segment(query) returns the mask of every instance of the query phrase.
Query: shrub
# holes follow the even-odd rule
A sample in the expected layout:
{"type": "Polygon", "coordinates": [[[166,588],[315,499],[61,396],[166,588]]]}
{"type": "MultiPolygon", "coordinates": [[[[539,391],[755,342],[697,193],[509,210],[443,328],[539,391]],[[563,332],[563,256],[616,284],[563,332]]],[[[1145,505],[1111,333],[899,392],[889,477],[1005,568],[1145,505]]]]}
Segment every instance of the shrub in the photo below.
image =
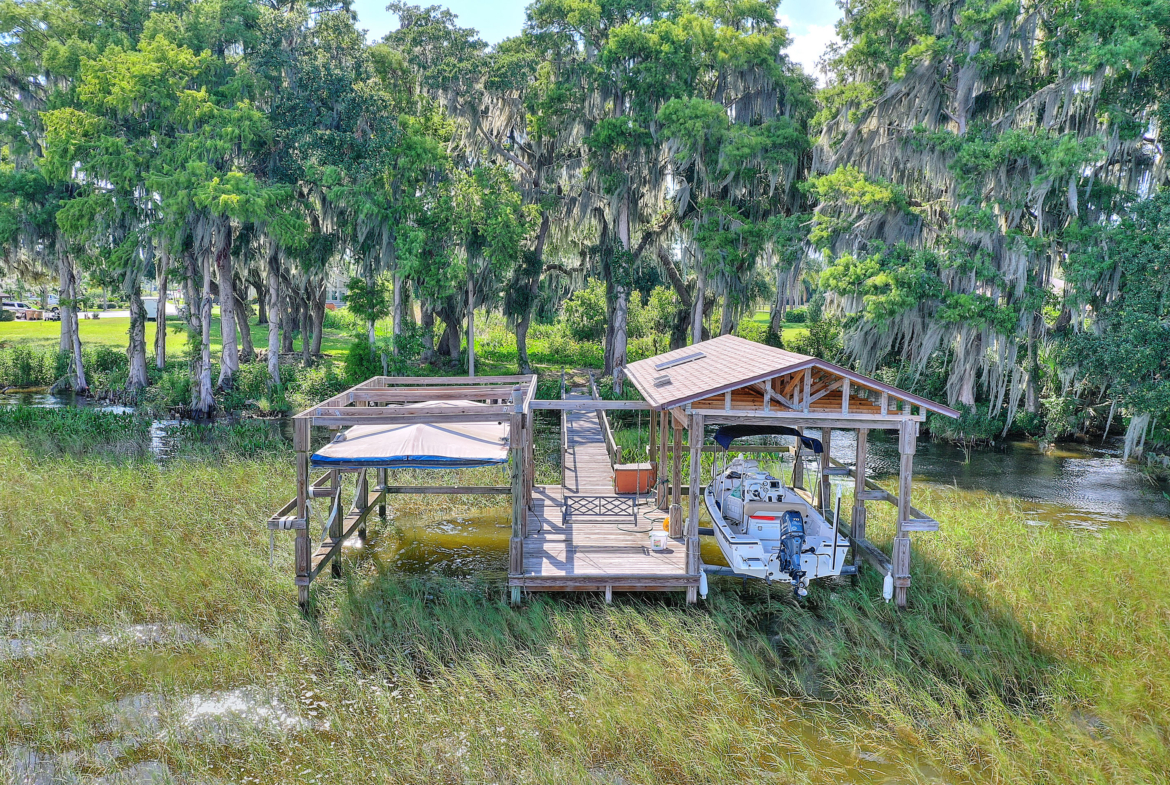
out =
{"type": "Polygon", "coordinates": [[[1044,438],[1048,441],[1054,441],[1074,433],[1079,427],[1082,414],[1079,409],[1079,402],[1071,396],[1058,396],[1040,400],[1044,413],[1045,427],[1044,438]]]}
{"type": "Polygon", "coordinates": [[[785,322],[792,324],[800,324],[808,322],[808,309],[805,305],[800,307],[790,308],[785,311],[785,322]]]}
{"type": "Polygon", "coordinates": [[[0,309],[0,322],[9,322],[15,320],[15,313],[11,311],[4,309],[0,309]]]}
{"type": "Polygon", "coordinates": [[[343,308],[333,311],[326,309],[323,324],[325,328],[339,331],[349,335],[358,336],[365,333],[366,327],[348,308],[343,308]]]}
{"type": "Polygon", "coordinates": [[[1021,410],[1017,412],[1013,421],[1013,429],[1028,436],[1035,437],[1045,432],[1046,425],[1043,414],[1039,412],[1029,412],[1021,410]]]}
{"type": "Polygon", "coordinates": [[[587,287],[576,292],[565,301],[563,308],[565,322],[572,337],[581,341],[601,339],[605,333],[607,317],[605,283],[599,279],[592,279],[587,287]]]}
{"type": "Polygon", "coordinates": [[[372,347],[368,340],[362,338],[352,342],[347,352],[344,362],[344,370],[346,381],[351,385],[357,384],[382,373],[382,364],[377,347],[372,347]]]}
{"type": "Polygon", "coordinates": [[[26,345],[17,345],[0,349],[0,387],[46,387],[52,385],[68,372],[69,355],[54,349],[37,350],[26,345]]]}
{"type": "Polygon", "coordinates": [[[792,351],[816,357],[831,362],[836,362],[842,358],[843,352],[840,323],[830,319],[821,319],[811,323],[806,334],[796,336],[792,341],[792,351]]]}
{"type": "Polygon", "coordinates": [[[148,390],[148,401],[163,407],[170,408],[190,405],[193,395],[192,379],[188,368],[180,365],[166,368],[155,385],[148,390]]]}
{"type": "Polygon", "coordinates": [[[760,343],[767,343],[768,331],[768,324],[757,322],[750,319],[744,319],[736,327],[735,334],[740,337],[760,343]]]}

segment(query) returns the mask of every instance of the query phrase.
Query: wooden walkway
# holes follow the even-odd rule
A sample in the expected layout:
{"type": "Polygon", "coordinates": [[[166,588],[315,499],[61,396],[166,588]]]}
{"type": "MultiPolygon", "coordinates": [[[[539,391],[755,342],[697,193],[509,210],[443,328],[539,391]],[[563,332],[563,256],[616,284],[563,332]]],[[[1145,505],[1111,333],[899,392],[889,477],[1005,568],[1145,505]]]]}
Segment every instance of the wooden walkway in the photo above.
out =
{"type": "MultiPolygon", "coordinates": [[[[698,585],[698,576],[686,576],[685,541],[671,538],[663,551],[650,549],[649,530],[662,528],[664,513],[653,507],[652,496],[642,496],[636,518],[590,518],[564,522],[565,496],[614,496],[613,471],[596,411],[566,413],[567,446],[563,486],[535,486],[533,493],[533,507],[528,512],[526,534],[523,544],[523,575],[510,578],[509,585],[544,591],[605,591],[607,600],[613,590],[672,591],[698,585]]],[[[566,397],[572,400],[589,400],[589,396],[574,392],[566,397]]]]}
{"type": "MultiPolygon", "coordinates": [[[[564,485],[566,493],[585,495],[610,495],[614,493],[613,483],[614,473],[596,411],[568,411],[565,419],[568,447],[565,458],[564,485]]],[[[566,395],[566,400],[581,401],[590,400],[590,395],[574,392],[566,395]]]]}

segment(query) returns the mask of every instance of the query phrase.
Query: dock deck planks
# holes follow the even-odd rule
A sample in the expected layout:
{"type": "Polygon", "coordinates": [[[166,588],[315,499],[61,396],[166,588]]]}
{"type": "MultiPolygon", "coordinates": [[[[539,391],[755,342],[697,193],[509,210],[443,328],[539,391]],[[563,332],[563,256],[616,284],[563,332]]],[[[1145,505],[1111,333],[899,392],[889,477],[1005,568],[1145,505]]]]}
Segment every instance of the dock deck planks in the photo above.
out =
{"type": "MultiPolygon", "coordinates": [[[[677,590],[698,585],[698,576],[687,576],[685,541],[671,538],[663,551],[651,551],[648,530],[661,528],[664,514],[653,507],[650,496],[638,507],[638,521],[601,519],[563,522],[565,495],[613,496],[613,469],[595,411],[571,411],[566,414],[567,444],[564,486],[535,486],[532,507],[527,514],[527,534],[523,543],[523,574],[510,578],[510,585],[545,591],[604,590],[635,590],[644,591],[677,590]]],[[[589,400],[587,395],[576,393],[565,396],[570,400],[589,400]]]]}

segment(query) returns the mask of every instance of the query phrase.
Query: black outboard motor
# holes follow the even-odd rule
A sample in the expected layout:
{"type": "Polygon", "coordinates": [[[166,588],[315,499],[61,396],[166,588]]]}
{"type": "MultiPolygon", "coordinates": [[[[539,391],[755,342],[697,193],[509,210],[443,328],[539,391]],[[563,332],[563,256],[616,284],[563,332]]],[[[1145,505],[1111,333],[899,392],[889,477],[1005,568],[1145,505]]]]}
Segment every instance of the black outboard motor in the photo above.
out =
{"type": "Polygon", "coordinates": [[[799,589],[801,579],[805,576],[805,572],[801,568],[801,553],[804,549],[805,539],[804,521],[800,513],[794,510],[789,510],[782,515],[780,523],[780,546],[777,556],[778,564],[781,570],[787,573],[793,582],[795,589],[799,589]]]}

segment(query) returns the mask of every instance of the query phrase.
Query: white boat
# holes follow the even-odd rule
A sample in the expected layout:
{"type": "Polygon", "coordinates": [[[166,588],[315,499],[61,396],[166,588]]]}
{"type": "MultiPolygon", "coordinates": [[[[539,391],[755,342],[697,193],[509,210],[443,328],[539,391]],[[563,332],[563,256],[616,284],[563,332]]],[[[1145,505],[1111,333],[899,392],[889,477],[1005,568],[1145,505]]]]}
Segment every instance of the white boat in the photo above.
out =
{"type": "Polygon", "coordinates": [[[760,469],[757,461],[738,456],[727,461],[731,440],[745,436],[770,434],[795,436],[815,454],[821,452],[821,443],[785,426],[754,426],[735,425],[721,427],[714,438],[724,448],[704,495],[706,507],[713,522],[713,534],[734,574],[791,584],[798,595],[804,596],[811,580],[842,574],[849,548],[849,540],[814,507],[781,480],[760,469]]]}

